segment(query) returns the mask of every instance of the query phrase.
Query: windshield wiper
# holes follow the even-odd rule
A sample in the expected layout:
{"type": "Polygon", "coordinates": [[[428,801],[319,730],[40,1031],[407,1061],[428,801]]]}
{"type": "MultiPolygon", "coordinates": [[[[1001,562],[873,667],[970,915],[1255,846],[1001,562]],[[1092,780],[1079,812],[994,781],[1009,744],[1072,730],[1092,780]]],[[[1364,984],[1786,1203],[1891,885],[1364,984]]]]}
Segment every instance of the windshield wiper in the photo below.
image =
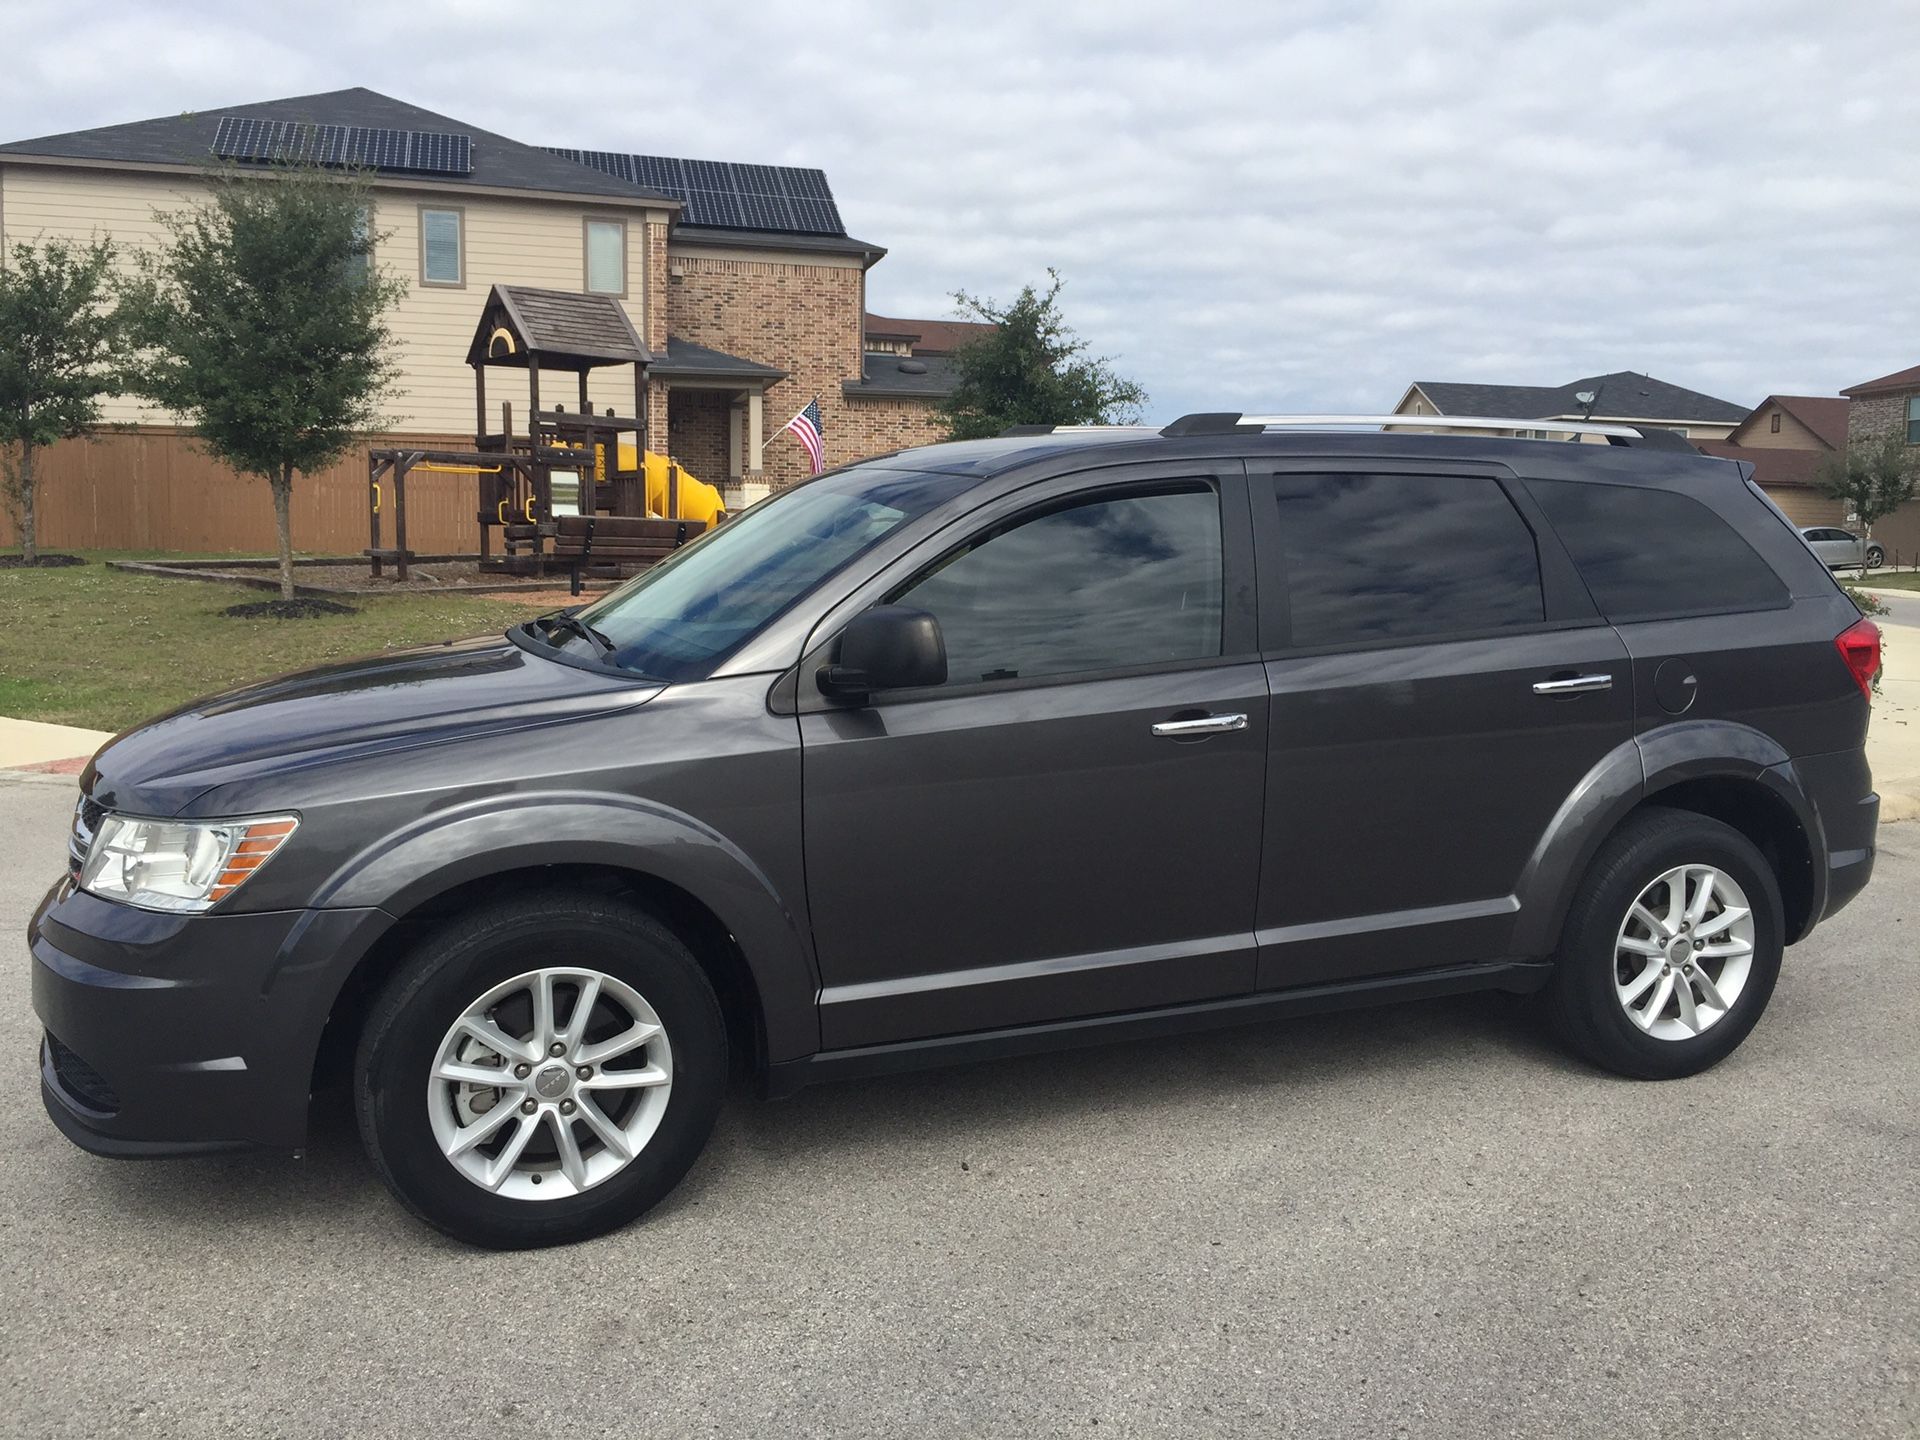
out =
{"type": "Polygon", "coordinates": [[[563,611],[555,614],[536,617],[531,623],[542,631],[552,644],[552,632],[558,630],[578,636],[598,646],[604,654],[612,655],[618,648],[606,635],[571,612],[563,611]]]}

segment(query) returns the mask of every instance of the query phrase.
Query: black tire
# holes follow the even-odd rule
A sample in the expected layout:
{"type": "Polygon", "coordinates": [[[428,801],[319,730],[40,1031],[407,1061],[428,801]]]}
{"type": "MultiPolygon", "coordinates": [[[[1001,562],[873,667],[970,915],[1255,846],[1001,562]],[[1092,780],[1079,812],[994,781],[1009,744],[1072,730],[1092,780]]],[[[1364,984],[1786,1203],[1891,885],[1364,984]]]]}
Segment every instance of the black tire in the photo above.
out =
{"type": "Polygon", "coordinates": [[[406,958],[373,1002],[360,1039],[354,1072],[354,1094],[361,1136],[376,1170],[401,1203],[417,1217],[455,1239],[486,1248],[513,1249],[572,1243],[605,1233],[639,1217],[675,1188],[703,1150],[724,1095],[728,1070],[726,1031],[719,1003],[700,963],[674,934],[646,911],[617,898],[554,891],[491,904],[436,931],[406,958]],[[579,1194],[556,1199],[516,1199],[488,1191],[458,1171],[435,1139],[425,1097],[429,1074],[443,1036],[466,1007],[492,987],[554,962],[556,954],[625,982],[643,995],[664,1025],[672,1052],[672,1085],[657,1130],[624,1169],[579,1194]]]}
{"type": "Polygon", "coordinates": [[[1692,1075],[1712,1067],[1737,1048],[1758,1021],[1777,981],[1783,949],[1784,921],[1778,880],[1767,861],[1744,835],[1719,821],[1687,811],[1650,807],[1634,814],[1607,840],[1589,868],[1568,915],[1554,972],[1546,990],[1546,1011],[1557,1034],[1575,1053],[1604,1069],[1637,1079],[1662,1080],[1692,1075]],[[1615,991],[1615,943],[1630,908],[1644,889],[1668,870],[1684,864],[1712,864],[1733,878],[1747,895],[1754,920],[1754,955],[1745,987],[1723,1017],[1696,1036],[1664,1040],[1645,1033],[1628,1018],[1615,991]]]}
{"type": "Polygon", "coordinates": [[[1869,569],[1878,569],[1885,566],[1885,552],[1879,545],[1868,546],[1865,552],[1865,566],[1869,569]]]}

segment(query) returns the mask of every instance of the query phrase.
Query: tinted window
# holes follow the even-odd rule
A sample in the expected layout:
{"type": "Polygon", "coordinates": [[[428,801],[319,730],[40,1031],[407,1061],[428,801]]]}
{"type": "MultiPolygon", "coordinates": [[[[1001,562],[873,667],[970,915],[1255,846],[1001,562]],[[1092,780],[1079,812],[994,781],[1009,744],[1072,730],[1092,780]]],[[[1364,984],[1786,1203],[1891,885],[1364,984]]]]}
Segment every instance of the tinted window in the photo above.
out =
{"type": "Polygon", "coordinates": [[[1727,523],[1701,502],[1672,491],[1596,483],[1529,481],[1529,485],[1580,570],[1597,606],[1611,619],[1649,618],[1666,615],[1775,607],[1787,603],[1787,591],[1773,571],[1727,523]]]}
{"type": "MultiPolygon", "coordinates": [[[[855,465],[792,488],[754,506],[586,608],[580,615],[614,644],[608,661],[655,678],[672,681],[702,678],[773,618],[902,524],[924,514],[975,482],[964,476],[896,470],[877,464],[855,465]]],[[[596,644],[572,632],[551,630],[547,642],[581,656],[598,656],[596,644]]]]}
{"type": "Polygon", "coordinates": [[[1484,631],[1537,623],[1545,616],[1534,535],[1496,482],[1482,477],[1342,474],[1276,476],[1293,645],[1322,646],[1484,631]]]}
{"type": "Polygon", "coordinates": [[[1161,664],[1214,656],[1221,652],[1223,579],[1219,502],[1210,487],[1168,493],[1103,496],[1015,522],[979,539],[908,586],[894,598],[937,616],[947,646],[950,685],[1161,664]]]}

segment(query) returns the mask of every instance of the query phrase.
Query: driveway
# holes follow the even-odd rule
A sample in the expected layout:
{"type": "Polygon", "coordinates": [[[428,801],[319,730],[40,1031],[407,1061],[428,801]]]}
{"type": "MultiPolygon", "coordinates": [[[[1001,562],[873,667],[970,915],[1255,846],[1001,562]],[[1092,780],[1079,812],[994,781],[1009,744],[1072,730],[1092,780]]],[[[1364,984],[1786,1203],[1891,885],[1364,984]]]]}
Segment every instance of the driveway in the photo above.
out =
{"type": "Polygon", "coordinates": [[[776,1105],[738,1096],[689,1181],[645,1224],[570,1250],[504,1257],[458,1249],[405,1219],[362,1164],[349,1128],[329,1116],[307,1157],[123,1163],[87,1158],[58,1137],[39,1110],[21,926],[59,863],[71,782],[0,780],[0,920],[15,960],[0,1006],[0,1072],[13,1103],[0,1113],[0,1432],[13,1435],[800,1435],[1273,1434],[1396,1436],[1912,1436],[1920,1424],[1919,1028],[1920,825],[1887,829],[1880,875],[1867,895],[1792,955],[1769,1014],[1742,1050],[1710,1075],[1659,1086],[1616,1081],[1571,1063],[1538,1039],[1518,1001],[1485,996],[818,1090],[776,1105]]]}
{"type": "Polygon", "coordinates": [[[1920,592],[1879,589],[1867,588],[1882,599],[1890,613],[1875,618],[1883,634],[1883,668],[1869,732],[1868,752],[1876,783],[1883,797],[1882,817],[1886,820],[1920,818],[1920,592]]]}

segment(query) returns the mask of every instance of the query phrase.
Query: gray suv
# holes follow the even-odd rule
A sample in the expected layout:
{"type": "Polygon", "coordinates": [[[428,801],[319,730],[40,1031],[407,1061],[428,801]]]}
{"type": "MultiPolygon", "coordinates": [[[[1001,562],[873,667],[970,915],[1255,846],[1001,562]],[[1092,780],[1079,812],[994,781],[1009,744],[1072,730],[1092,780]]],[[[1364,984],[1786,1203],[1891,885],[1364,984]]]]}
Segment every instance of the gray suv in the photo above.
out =
{"type": "Polygon", "coordinates": [[[630,1221],[662,1198],[697,1159],[736,1068],[775,1096],[818,1081],[1480,989],[1533,992],[1564,1041],[1598,1067],[1650,1080],[1694,1074],[1727,1056],[1760,1019],[1787,947],[1858,893],[1873,867],[1877,803],[1863,751],[1879,636],[1736,462],[1701,457],[1664,431],[1588,425],[1596,444],[1402,432],[1202,414],[1156,430],[1045,432],[911,450],[823,475],[752,509],[608,596],[506,633],[291,675],[200,702],[115,738],[83,774],[67,866],[29,928],[46,1109],[75,1144],[114,1156],[302,1145],[319,1082],[345,1077],[372,1162],[410,1211],[461,1240],[502,1248],[578,1240],[630,1221]]]}

